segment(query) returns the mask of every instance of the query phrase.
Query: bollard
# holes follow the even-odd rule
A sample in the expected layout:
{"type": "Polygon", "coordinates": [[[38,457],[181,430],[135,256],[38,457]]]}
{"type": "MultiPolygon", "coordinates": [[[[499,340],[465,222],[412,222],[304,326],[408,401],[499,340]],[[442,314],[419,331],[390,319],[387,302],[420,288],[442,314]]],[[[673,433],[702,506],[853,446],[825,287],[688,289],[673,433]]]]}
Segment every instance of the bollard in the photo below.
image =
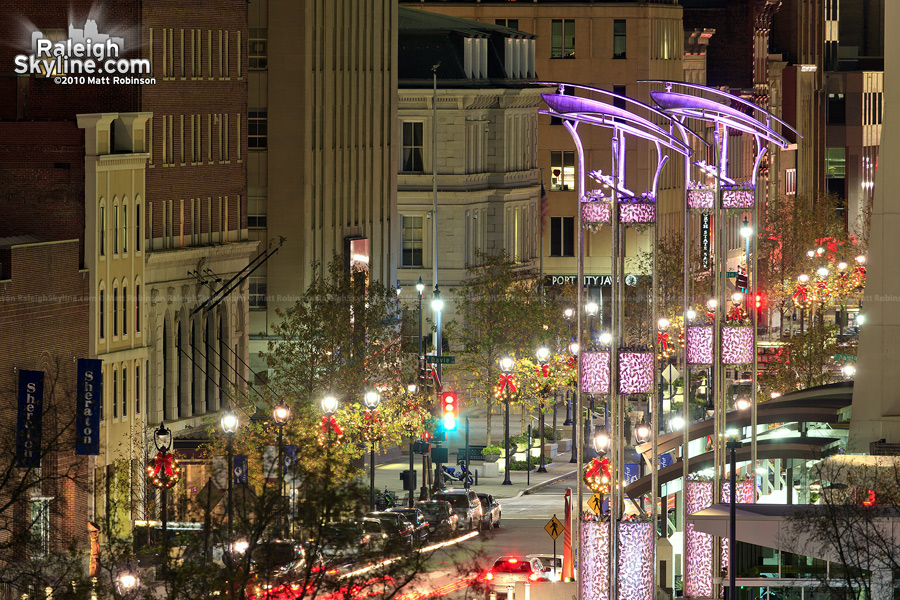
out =
{"type": "Polygon", "coordinates": [[[526,581],[524,584],[524,596],[525,600],[530,600],[530,582],[526,581]]]}
{"type": "Polygon", "coordinates": [[[475,469],[474,472],[474,485],[478,486],[478,469],[475,469]]]}
{"type": "Polygon", "coordinates": [[[515,587],[512,583],[507,586],[507,600],[515,600],[515,587]]]}
{"type": "Polygon", "coordinates": [[[489,600],[497,600],[497,596],[496,592],[492,591],[489,596],[489,600]]]}

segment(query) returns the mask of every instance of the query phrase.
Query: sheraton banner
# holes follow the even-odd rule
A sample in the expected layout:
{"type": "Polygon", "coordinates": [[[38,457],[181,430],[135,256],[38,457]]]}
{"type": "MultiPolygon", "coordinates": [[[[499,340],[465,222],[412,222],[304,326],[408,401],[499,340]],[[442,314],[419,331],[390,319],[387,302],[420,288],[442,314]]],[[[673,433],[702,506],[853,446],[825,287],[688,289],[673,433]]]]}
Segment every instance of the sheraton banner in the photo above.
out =
{"type": "Polygon", "coordinates": [[[18,413],[16,443],[16,466],[23,468],[40,468],[42,425],[43,382],[44,376],[43,371],[19,370],[18,395],[18,413]]]}
{"type": "Polygon", "coordinates": [[[79,359],[77,370],[77,426],[76,453],[80,455],[99,455],[99,434],[100,412],[102,393],[102,359],[79,359]]]}

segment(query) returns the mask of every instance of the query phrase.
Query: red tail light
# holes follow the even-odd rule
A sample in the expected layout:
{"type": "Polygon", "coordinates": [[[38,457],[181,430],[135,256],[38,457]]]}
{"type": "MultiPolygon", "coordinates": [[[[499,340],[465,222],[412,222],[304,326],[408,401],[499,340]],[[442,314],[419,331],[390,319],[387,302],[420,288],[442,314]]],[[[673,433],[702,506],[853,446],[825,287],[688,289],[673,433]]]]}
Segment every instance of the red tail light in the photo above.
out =
{"type": "Polygon", "coordinates": [[[489,572],[485,575],[485,579],[488,580],[493,580],[494,576],[495,575],[491,572],[489,572]]]}

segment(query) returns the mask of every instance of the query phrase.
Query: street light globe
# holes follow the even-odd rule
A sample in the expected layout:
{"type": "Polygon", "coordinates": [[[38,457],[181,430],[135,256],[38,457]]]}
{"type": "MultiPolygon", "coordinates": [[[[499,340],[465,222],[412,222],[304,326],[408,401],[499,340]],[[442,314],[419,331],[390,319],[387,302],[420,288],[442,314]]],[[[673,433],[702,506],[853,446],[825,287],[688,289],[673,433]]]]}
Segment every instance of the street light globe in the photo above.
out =
{"type": "Polygon", "coordinates": [[[745,217],[742,227],[740,229],[740,235],[745,238],[750,238],[754,230],[752,229],[745,217]]]}
{"type": "Polygon", "coordinates": [[[237,415],[229,410],[225,412],[221,418],[221,427],[226,434],[231,435],[235,433],[238,427],[239,421],[237,415]]]}
{"type": "Polygon", "coordinates": [[[735,408],[739,411],[743,411],[748,409],[751,405],[751,401],[745,396],[740,396],[735,401],[735,408]]]}
{"type": "Polygon", "coordinates": [[[423,294],[425,286],[423,281],[421,277],[420,276],[415,286],[420,296],[423,294]]]}
{"type": "Polygon", "coordinates": [[[667,318],[663,317],[658,320],[658,328],[663,331],[667,330],[670,324],[669,320],[667,318]]]}
{"type": "Polygon", "coordinates": [[[290,418],[291,414],[291,410],[287,405],[283,404],[279,404],[273,408],[273,417],[276,424],[281,426],[285,425],[290,418]]]}
{"type": "Polygon", "coordinates": [[[825,267],[820,267],[817,271],[818,276],[823,278],[828,276],[829,272],[829,270],[825,267]]]}
{"type": "Polygon", "coordinates": [[[820,256],[824,254],[825,253],[825,249],[822,247],[820,247],[816,249],[816,255],[820,256]]]}
{"type": "Polygon", "coordinates": [[[395,290],[398,297],[401,295],[402,287],[398,279],[397,281],[395,290]]]}
{"type": "Polygon", "coordinates": [[[336,411],[338,407],[338,400],[333,396],[329,395],[322,399],[321,403],[321,407],[323,411],[326,415],[333,415],[336,411]]]}
{"type": "Polygon", "coordinates": [[[810,258],[814,258],[816,254],[814,250],[810,250],[808,251],[807,252],[807,256],[810,258]]]}
{"type": "Polygon", "coordinates": [[[597,432],[592,441],[593,449],[600,455],[605,455],[610,444],[610,440],[609,436],[605,430],[597,432]]]}
{"type": "Polygon", "coordinates": [[[860,265],[865,265],[867,261],[867,257],[864,255],[858,255],[855,260],[860,265]]]}
{"type": "Polygon", "coordinates": [[[775,399],[781,397],[782,394],[781,393],[776,391],[777,392],[771,392],[770,395],[771,399],[775,399]]]}
{"type": "Polygon", "coordinates": [[[576,342],[572,342],[569,346],[569,351],[572,356],[577,356],[580,348],[578,343],[576,342]]]}
{"type": "Polygon", "coordinates": [[[366,392],[364,396],[364,402],[367,407],[371,410],[376,409],[380,403],[380,395],[377,391],[371,390],[366,392]]]}
{"type": "Polygon", "coordinates": [[[856,372],[855,366],[851,364],[847,364],[842,367],[842,372],[845,377],[849,379],[854,377],[856,372]]]}
{"type": "Polygon", "coordinates": [[[841,271],[847,270],[846,269],[848,265],[846,262],[842,261],[839,264],[838,262],[837,268],[841,271]]]}
{"type": "Polygon", "coordinates": [[[509,373],[513,370],[515,363],[514,359],[508,356],[500,359],[500,366],[501,370],[505,373],[509,373]]]}
{"type": "Polygon", "coordinates": [[[716,298],[712,298],[707,301],[707,306],[710,311],[715,311],[718,303],[716,298]]]}
{"type": "Polygon", "coordinates": [[[117,582],[121,592],[126,593],[135,588],[138,583],[138,579],[135,575],[128,571],[124,571],[118,575],[117,582]]]}
{"type": "Polygon", "coordinates": [[[856,319],[857,325],[861,325],[864,324],[865,320],[865,315],[861,314],[859,314],[856,319]]]}
{"type": "Polygon", "coordinates": [[[592,301],[587,303],[585,307],[586,313],[587,311],[588,316],[592,317],[596,315],[599,309],[598,303],[592,301]]]}
{"type": "Polygon", "coordinates": [[[743,302],[744,298],[744,294],[741,292],[734,292],[731,297],[731,301],[735,306],[739,305],[743,302]]]}
{"type": "Polygon", "coordinates": [[[644,443],[648,441],[651,433],[650,427],[643,418],[642,420],[635,429],[635,438],[638,443],[644,443]]]}
{"type": "Polygon", "coordinates": [[[809,275],[805,274],[799,274],[798,279],[799,283],[804,284],[808,283],[809,279],[809,275]]]}
{"type": "Polygon", "coordinates": [[[612,335],[608,332],[602,332],[599,336],[599,340],[602,345],[607,346],[611,343],[612,339],[612,335]]]}
{"type": "Polygon", "coordinates": [[[444,306],[444,302],[441,297],[440,292],[438,286],[436,286],[433,292],[433,296],[431,301],[431,305],[432,309],[436,312],[441,312],[444,306]]]}
{"type": "Polygon", "coordinates": [[[536,357],[540,364],[545,364],[549,361],[550,355],[550,351],[548,348],[541,346],[536,352],[536,357]]]}
{"type": "Polygon", "coordinates": [[[566,308],[563,312],[564,312],[564,316],[567,320],[572,318],[574,314],[574,309],[570,308],[566,308]]]}
{"type": "Polygon", "coordinates": [[[686,313],[686,318],[687,316],[688,321],[692,322],[696,319],[697,315],[696,311],[693,309],[688,309],[686,313]]]}
{"type": "Polygon", "coordinates": [[[407,391],[411,394],[415,394],[418,390],[418,385],[414,383],[411,383],[407,385],[407,391]]]}
{"type": "Polygon", "coordinates": [[[675,431],[683,429],[685,423],[683,417],[679,416],[673,416],[670,421],[670,427],[672,431],[675,431]]]}
{"type": "Polygon", "coordinates": [[[154,433],[154,442],[156,447],[159,452],[167,452],[171,446],[172,435],[170,430],[164,426],[164,422],[161,422],[159,428],[154,433]]]}

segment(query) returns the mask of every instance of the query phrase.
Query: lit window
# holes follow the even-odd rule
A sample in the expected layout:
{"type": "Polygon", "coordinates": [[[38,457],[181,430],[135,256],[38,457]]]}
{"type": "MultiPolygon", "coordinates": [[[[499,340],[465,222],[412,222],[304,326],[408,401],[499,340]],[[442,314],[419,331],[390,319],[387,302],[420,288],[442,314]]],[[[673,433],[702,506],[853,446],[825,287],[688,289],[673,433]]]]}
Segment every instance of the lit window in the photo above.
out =
{"type": "Polygon", "coordinates": [[[785,172],[785,195],[796,195],[797,173],[796,169],[787,169],[785,172]]]}
{"type": "Polygon", "coordinates": [[[30,516],[31,522],[29,534],[30,548],[32,557],[47,557],[49,553],[50,519],[50,498],[39,497],[31,499],[30,504],[31,512],[30,516]]]}
{"type": "Polygon", "coordinates": [[[423,266],[423,253],[424,221],[423,217],[402,216],[402,267],[419,267],[423,266]]]}
{"type": "Polygon", "coordinates": [[[614,19],[613,38],[613,59],[622,59],[626,58],[626,21],[622,19],[614,19]]]}
{"type": "Polygon", "coordinates": [[[574,189],[575,175],[575,155],[574,151],[551,151],[551,190],[556,191],[565,191],[574,189]]]}
{"type": "Polygon", "coordinates": [[[574,225],[574,217],[550,217],[550,256],[557,257],[573,257],[575,244],[574,225]]]}
{"type": "Polygon", "coordinates": [[[255,277],[251,276],[249,282],[249,305],[251,309],[267,309],[267,282],[265,277],[255,277]]]}
{"type": "Polygon", "coordinates": [[[403,141],[402,172],[406,172],[419,173],[423,172],[423,122],[404,122],[402,125],[403,128],[402,143],[403,141]]]}
{"type": "Polygon", "coordinates": [[[553,19],[551,25],[551,58],[575,58],[574,40],[575,34],[574,20],[570,19],[553,19]]]}
{"type": "Polygon", "coordinates": [[[267,109],[252,109],[248,111],[248,121],[247,125],[248,135],[248,149],[263,149],[267,148],[267,109]]]}
{"type": "Polygon", "coordinates": [[[267,69],[267,29],[263,28],[249,28],[249,42],[248,46],[249,58],[249,68],[252,70],[262,70],[267,69]]]}

